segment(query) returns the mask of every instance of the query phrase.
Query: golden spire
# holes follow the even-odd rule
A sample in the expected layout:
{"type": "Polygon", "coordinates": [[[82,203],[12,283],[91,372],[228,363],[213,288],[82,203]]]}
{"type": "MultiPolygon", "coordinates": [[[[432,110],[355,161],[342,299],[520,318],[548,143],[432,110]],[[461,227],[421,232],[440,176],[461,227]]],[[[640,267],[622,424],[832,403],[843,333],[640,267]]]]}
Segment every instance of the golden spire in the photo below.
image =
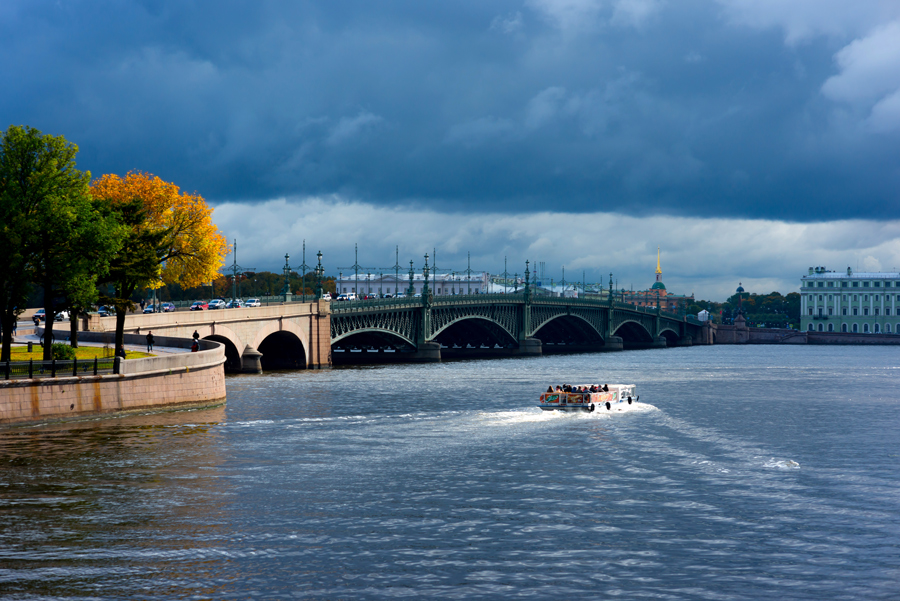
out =
{"type": "Polygon", "coordinates": [[[656,271],[657,276],[657,280],[659,280],[659,277],[662,273],[660,265],[660,250],[658,246],[657,266],[656,271]]]}

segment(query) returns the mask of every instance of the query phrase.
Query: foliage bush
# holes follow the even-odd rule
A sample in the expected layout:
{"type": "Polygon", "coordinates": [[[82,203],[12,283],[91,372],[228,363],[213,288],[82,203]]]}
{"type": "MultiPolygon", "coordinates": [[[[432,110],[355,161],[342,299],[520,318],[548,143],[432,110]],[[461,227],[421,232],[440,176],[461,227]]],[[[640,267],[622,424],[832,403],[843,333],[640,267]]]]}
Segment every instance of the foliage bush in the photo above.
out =
{"type": "Polygon", "coordinates": [[[55,360],[74,360],[76,357],[76,350],[67,344],[58,343],[52,344],[52,355],[55,360]]]}

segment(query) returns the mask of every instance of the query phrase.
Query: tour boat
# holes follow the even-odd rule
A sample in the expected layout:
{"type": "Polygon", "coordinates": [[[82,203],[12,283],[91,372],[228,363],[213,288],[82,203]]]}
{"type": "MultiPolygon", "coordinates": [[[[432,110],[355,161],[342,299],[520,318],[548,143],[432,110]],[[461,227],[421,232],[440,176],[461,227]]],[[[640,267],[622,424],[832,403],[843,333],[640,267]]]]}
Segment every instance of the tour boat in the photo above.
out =
{"type": "MultiPolygon", "coordinates": [[[[635,393],[635,384],[619,384],[617,385],[606,385],[602,391],[596,392],[546,392],[540,395],[540,406],[542,410],[581,411],[626,412],[635,409],[639,398],[635,393]]],[[[588,389],[591,385],[581,387],[588,389]]]]}

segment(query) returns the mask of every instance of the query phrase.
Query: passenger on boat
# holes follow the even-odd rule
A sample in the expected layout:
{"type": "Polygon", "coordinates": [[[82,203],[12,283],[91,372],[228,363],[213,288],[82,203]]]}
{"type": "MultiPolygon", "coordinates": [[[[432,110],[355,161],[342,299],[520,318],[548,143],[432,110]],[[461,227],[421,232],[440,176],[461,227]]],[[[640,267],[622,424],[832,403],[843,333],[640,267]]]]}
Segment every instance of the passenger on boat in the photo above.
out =
{"type": "Polygon", "coordinates": [[[547,391],[548,393],[552,393],[553,392],[553,388],[552,385],[550,386],[548,386],[548,390],[547,391]]]}
{"type": "Polygon", "coordinates": [[[608,384],[604,384],[603,389],[604,392],[608,392],[609,391],[608,384]]]}

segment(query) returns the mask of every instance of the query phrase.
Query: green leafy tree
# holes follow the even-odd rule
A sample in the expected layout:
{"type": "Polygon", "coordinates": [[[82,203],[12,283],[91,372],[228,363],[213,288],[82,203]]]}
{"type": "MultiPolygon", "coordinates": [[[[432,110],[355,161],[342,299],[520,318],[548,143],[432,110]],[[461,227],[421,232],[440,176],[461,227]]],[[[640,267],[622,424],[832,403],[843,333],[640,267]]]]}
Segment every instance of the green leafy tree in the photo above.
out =
{"type": "MultiPolygon", "coordinates": [[[[75,156],[79,148],[61,136],[45,135],[31,127],[10,126],[2,135],[0,143],[0,212],[4,217],[3,241],[13,256],[1,287],[6,292],[4,320],[10,322],[24,306],[23,292],[27,291],[30,283],[39,283],[43,292],[42,303],[46,314],[45,337],[52,338],[56,310],[65,305],[66,289],[79,290],[94,284],[97,276],[105,270],[105,256],[118,246],[118,229],[114,222],[107,221],[92,201],[88,191],[90,174],[75,169],[75,156]]],[[[8,358],[8,328],[4,327],[4,356],[8,358]]],[[[51,345],[44,345],[44,360],[52,359],[51,345]]]]}

